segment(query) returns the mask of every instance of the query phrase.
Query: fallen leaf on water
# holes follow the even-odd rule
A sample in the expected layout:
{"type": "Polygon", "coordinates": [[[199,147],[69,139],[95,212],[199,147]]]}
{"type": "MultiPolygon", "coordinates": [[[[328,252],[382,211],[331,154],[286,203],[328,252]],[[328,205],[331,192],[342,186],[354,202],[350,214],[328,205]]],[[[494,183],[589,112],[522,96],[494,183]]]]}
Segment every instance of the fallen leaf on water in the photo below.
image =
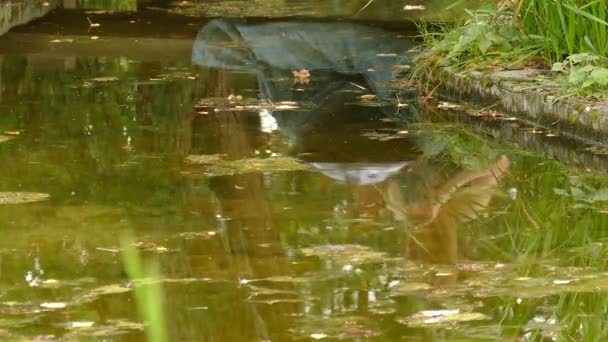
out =
{"type": "Polygon", "coordinates": [[[122,249],[116,248],[111,248],[97,247],[96,250],[104,251],[107,252],[118,253],[122,251],[122,249]]]}
{"type": "Polygon", "coordinates": [[[4,134],[12,136],[17,136],[21,135],[21,131],[5,131],[4,134]]]}
{"type": "Polygon", "coordinates": [[[321,333],[314,333],[316,334],[311,334],[310,337],[316,340],[318,340],[323,339],[328,337],[328,335],[321,333]]]}
{"type": "Polygon", "coordinates": [[[94,322],[88,321],[73,321],[68,324],[68,328],[72,329],[85,328],[92,327],[94,324],[94,322]]]}
{"type": "Polygon", "coordinates": [[[463,312],[459,309],[455,309],[451,310],[427,310],[419,312],[411,316],[403,318],[396,318],[399,323],[414,327],[421,327],[429,325],[442,324],[446,324],[471,321],[486,320],[490,319],[490,317],[481,313],[473,312],[463,312]]]}
{"type": "Polygon", "coordinates": [[[523,130],[527,133],[534,134],[544,134],[544,131],[534,128],[532,128],[530,129],[523,130]]]}
{"type": "Polygon", "coordinates": [[[135,247],[146,251],[147,251],[159,253],[164,253],[169,251],[169,249],[163,246],[159,246],[156,244],[152,242],[145,242],[142,241],[131,244],[135,247]]]}
{"type": "Polygon", "coordinates": [[[431,285],[424,283],[410,282],[412,283],[405,283],[398,286],[395,286],[395,291],[399,294],[409,294],[422,291],[431,289],[432,287],[431,285]]]}
{"type": "Polygon", "coordinates": [[[87,293],[82,296],[75,301],[77,303],[83,303],[90,302],[95,300],[99,297],[104,295],[117,294],[128,292],[132,290],[130,287],[126,287],[121,284],[113,284],[111,285],[107,285],[95,288],[91,290],[87,293]]]}
{"type": "Polygon", "coordinates": [[[47,303],[42,303],[41,302],[40,307],[48,309],[62,309],[68,306],[66,305],[68,304],[61,302],[45,302],[47,303]]]}
{"type": "Polygon", "coordinates": [[[374,250],[366,246],[345,244],[343,245],[320,245],[302,249],[301,252],[307,256],[316,256],[325,259],[331,259],[342,264],[352,264],[356,265],[364,263],[372,263],[386,261],[388,258],[386,253],[374,250]]]}
{"type": "Polygon", "coordinates": [[[310,81],[310,77],[311,75],[309,70],[305,69],[301,69],[299,70],[293,70],[292,73],[294,77],[294,84],[308,84],[310,81]]]}
{"type": "Polygon", "coordinates": [[[359,96],[359,99],[363,101],[367,101],[372,100],[377,98],[377,96],[372,94],[365,94],[367,95],[363,95],[359,96]]]}
{"type": "Polygon", "coordinates": [[[50,195],[42,193],[24,192],[0,192],[0,204],[18,204],[36,202],[48,200],[50,197],[50,195]]]}
{"type": "Polygon", "coordinates": [[[102,337],[107,340],[108,336],[119,335],[135,330],[144,330],[144,323],[131,322],[122,320],[108,320],[103,324],[92,324],[87,326],[87,324],[94,322],[75,322],[81,325],[75,327],[68,324],[67,326],[70,332],[61,338],[69,341],[76,340],[82,340],[83,335],[95,339],[102,337]]]}
{"type": "Polygon", "coordinates": [[[459,104],[442,101],[444,102],[440,102],[437,106],[438,109],[444,110],[448,110],[461,111],[465,109],[465,106],[459,104]]]}
{"type": "Polygon", "coordinates": [[[244,98],[240,95],[236,95],[236,96],[232,94],[227,97],[227,100],[232,102],[237,101],[242,101],[243,99],[244,98]]]}
{"type": "Polygon", "coordinates": [[[139,241],[141,242],[136,242],[132,244],[135,247],[141,249],[148,249],[155,248],[157,245],[155,243],[151,242],[147,242],[139,241]]]}
{"type": "Polygon", "coordinates": [[[0,143],[1,143],[12,140],[13,139],[15,138],[11,136],[6,136],[0,135],[0,143]]]}
{"type": "Polygon", "coordinates": [[[407,5],[405,6],[404,6],[403,10],[407,11],[420,10],[424,10],[426,9],[425,6],[421,5],[407,5]]]}
{"type": "Polygon", "coordinates": [[[299,107],[290,105],[279,104],[279,105],[274,106],[273,109],[278,110],[289,110],[296,109],[299,107]]]}
{"type": "Polygon", "coordinates": [[[104,82],[117,81],[118,79],[117,77],[111,76],[108,76],[104,77],[98,77],[90,79],[91,81],[100,82],[104,82]]]}

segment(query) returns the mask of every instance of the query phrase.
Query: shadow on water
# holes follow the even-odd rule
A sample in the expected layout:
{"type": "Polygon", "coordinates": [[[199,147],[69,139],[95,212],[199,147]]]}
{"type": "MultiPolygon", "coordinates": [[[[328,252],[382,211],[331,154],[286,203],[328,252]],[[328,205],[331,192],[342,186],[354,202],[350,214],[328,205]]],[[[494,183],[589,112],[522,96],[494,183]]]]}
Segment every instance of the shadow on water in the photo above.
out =
{"type": "MultiPolygon", "coordinates": [[[[603,312],[606,287],[606,180],[596,173],[573,170],[556,161],[512,146],[513,139],[490,139],[486,126],[439,119],[433,109],[418,108],[416,91],[402,87],[411,63],[408,52],[416,43],[398,33],[359,23],[273,20],[212,19],[173,38],[154,38],[138,46],[146,22],[137,23],[132,35],[101,37],[92,44],[87,29],[66,25],[71,41],[51,42],[42,21],[4,36],[0,48],[0,183],[0,234],[9,238],[0,241],[0,337],[139,340],[146,338],[134,298],[151,283],[166,316],[168,340],[266,341],[364,339],[374,340],[531,339],[572,336],[602,340],[605,336],[603,312]],[[133,279],[134,269],[123,270],[119,237],[126,233],[133,235],[143,264],[160,265],[160,275],[153,279],[133,279]]],[[[102,28],[127,19],[121,14],[103,21],[102,28]]],[[[559,150],[575,154],[570,145],[559,145],[559,150]]],[[[594,169],[604,171],[599,161],[594,169]]]]}

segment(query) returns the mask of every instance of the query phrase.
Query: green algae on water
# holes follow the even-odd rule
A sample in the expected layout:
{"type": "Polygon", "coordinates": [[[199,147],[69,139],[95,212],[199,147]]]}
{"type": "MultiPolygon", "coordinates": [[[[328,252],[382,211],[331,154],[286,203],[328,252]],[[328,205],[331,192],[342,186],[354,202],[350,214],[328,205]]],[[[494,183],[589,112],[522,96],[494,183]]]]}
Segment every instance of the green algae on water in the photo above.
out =
{"type": "Polygon", "coordinates": [[[201,173],[210,177],[224,176],[249,173],[258,172],[282,172],[306,170],[310,168],[305,164],[296,159],[288,157],[255,158],[251,158],[236,160],[228,160],[222,159],[222,155],[191,155],[186,158],[186,163],[204,166],[202,170],[195,170],[191,173],[201,173]]]}

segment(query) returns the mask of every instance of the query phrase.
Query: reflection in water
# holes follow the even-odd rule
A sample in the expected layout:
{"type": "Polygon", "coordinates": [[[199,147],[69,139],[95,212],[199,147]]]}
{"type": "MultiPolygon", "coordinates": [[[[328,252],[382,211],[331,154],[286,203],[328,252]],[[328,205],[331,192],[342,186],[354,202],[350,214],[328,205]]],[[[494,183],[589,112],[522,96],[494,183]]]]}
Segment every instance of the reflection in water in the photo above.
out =
{"type": "Polygon", "coordinates": [[[506,156],[501,156],[496,163],[485,169],[477,171],[464,170],[453,175],[443,183],[430,189],[402,187],[397,180],[392,180],[387,183],[384,193],[387,206],[394,214],[397,220],[404,222],[411,231],[407,248],[409,258],[424,260],[433,263],[442,263],[455,265],[458,260],[458,247],[457,228],[462,224],[477,219],[482,212],[486,210],[493,196],[499,180],[509,168],[510,162],[506,156]],[[422,201],[408,202],[404,197],[404,191],[411,192],[421,192],[426,199],[422,201]]]}
{"type": "Polygon", "coordinates": [[[31,0],[27,1],[15,0],[0,1],[0,36],[7,32],[12,28],[29,22],[44,15],[57,6],[58,6],[59,0],[31,0]]]}
{"type": "MultiPolygon", "coordinates": [[[[413,124],[411,107],[400,107],[404,121],[394,115],[396,98],[384,82],[392,77],[392,65],[405,63],[394,56],[409,49],[409,42],[381,29],[345,23],[250,23],[222,20],[209,22],[194,43],[195,68],[182,57],[172,59],[133,48],[126,52],[109,47],[98,51],[92,43],[86,57],[73,53],[72,44],[59,44],[35,54],[16,53],[0,55],[0,132],[19,131],[10,139],[0,139],[0,191],[31,191],[51,194],[47,202],[0,206],[0,339],[31,340],[50,335],[72,341],[90,338],[137,340],[144,338],[120,261],[117,236],[132,229],[147,259],[157,259],[161,265],[171,341],[285,341],[316,338],[387,341],[479,338],[501,340],[526,334],[545,317],[566,317],[576,308],[568,336],[583,336],[578,327],[604,326],[605,292],[605,230],[588,227],[606,227],[605,198],[606,180],[588,175],[574,177],[559,164],[537,156],[528,155],[445,124],[413,124]],[[222,154],[225,161],[272,158],[304,161],[311,170],[252,172],[213,177],[189,171],[185,156],[222,154]],[[409,326],[420,310],[461,310],[458,320],[491,316],[493,321],[444,323],[435,318],[421,326],[409,326]],[[517,198],[498,201],[506,188],[517,188],[517,198]],[[66,309],[41,310],[40,303],[66,303],[66,309]],[[573,255],[556,263],[555,255],[573,255]],[[511,262],[525,257],[526,266],[511,262]],[[110,58],[127,52],[131,57],[110,58]]],[[[414,95],[398,94],[404,103],[414,95]]],[[[125,20],[108,14],[108,22],[125,20]]]]}
{"type": "Polygon", "coordinates": [[[357,151],[360,142],[370,140],[360,137],[362,128],[371,129],[387,113],[395,112],[390,102],[395,94],[384,83],[394,79],[394,66],[400,63],[404,52],[411,46],[411,41],[399,38],[397,34],[379,29],[351,23],[315,23],[281,22],[262,24],[247,24],[243,22],[226,20],[214,20],[205,26],[197,36],[193,49],[193,63],[205,66],[255,74],[258,78],[261,101],[273,103],[284,102],[295,103],[304,108],[297,110],[271,113],[275,120],[269,120],[269,112],[263,109],[260,113],[264,131],[275,124],[287,136],[291,145],[316,169],[338,181],[365,184],[380,182],[406,165],[404,161],[395,159],[394,153],[378,148],[378,155],[363,155],[357,151]],[[376,95],[378,107],[355,108],[361,94],[376,95]],[[310,79],[303,83],[293,79],[298,70],[305,70],[310,79]],[[344,120],[359,126],[349,131],[344,120]]]}
{"type": "Polygon", "coordinates": [[[317,107],[321,107],[337,94],[367,87],[383,100],[391,93],[377,83],[393,80],[393,67],[399,63],[404,53],[413,46],[410,40],[401,38],[395,33],[388,32],[381,29],[349,23],[280,22],[261,24],[251,24],[228,20],[215,20],[207,24],[199,33],[193,46],[193,62],[200,65],[217,68],[256,73],[259,80],[262,99],[275,102],[284,101],[310,101],[317,107]],[[293,70],[307,69],[311,75],[311,81],[307,84],[294,83],[293,70]],[[355,81],[363,82],[358,89],[355,81]]]}

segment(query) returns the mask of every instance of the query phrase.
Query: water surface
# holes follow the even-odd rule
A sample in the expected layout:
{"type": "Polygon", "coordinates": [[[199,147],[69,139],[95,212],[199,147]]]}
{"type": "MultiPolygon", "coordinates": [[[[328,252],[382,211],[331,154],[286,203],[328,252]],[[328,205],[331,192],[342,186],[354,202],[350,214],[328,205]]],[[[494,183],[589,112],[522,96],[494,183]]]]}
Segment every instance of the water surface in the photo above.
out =
{"type": "Polygon", "coordinates": [[[520,120],[439,111],[435,102],[419,104],[419,97],[407,79],[415,32],[349,21],[281,20],[264,21],[229,18],[185,18],[159,11],[136,13],[94,14],[65,9],[0,38],[0,235],[0,336],[10,340],[145,340],[144,325],[134,294],[147,283],[129,276],[123,262],[124,237],[131,237],[143,261],[160,264],[160,277],[146,281],[161,285],[166,328],[170,341],[417,340],[601,340],[605,339],[607,202],[604,150],[578,144],[520,120]],[[87,16],[101,27],[88,27],[87,16]],[[154,24],[168,22],[164,30],[154,24]]]}

